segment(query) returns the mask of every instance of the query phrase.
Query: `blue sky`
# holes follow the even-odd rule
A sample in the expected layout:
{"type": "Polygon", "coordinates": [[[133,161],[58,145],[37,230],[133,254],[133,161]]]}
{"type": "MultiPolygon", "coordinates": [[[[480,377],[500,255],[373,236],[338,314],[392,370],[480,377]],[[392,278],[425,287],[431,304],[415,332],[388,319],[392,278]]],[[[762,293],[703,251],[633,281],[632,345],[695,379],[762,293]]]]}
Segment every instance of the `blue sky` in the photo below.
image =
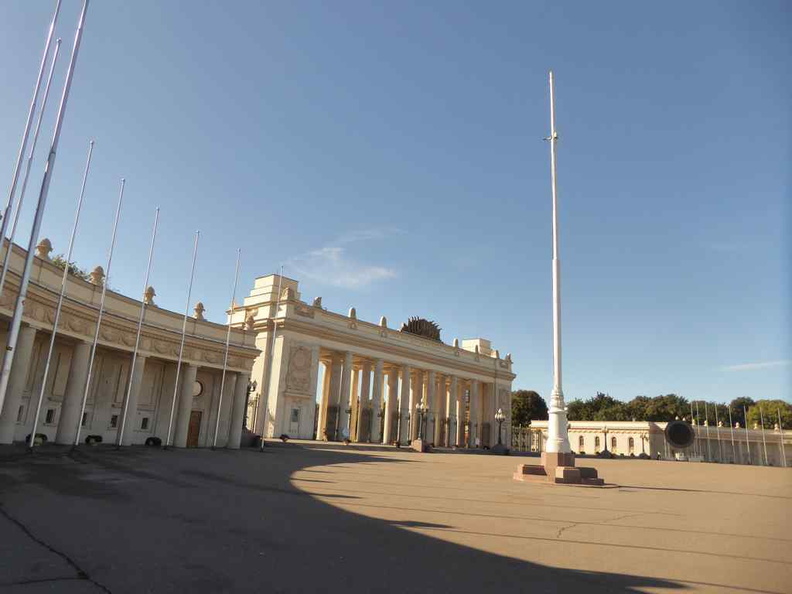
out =
{"type": "MultiPolygon", "coordinates": [[[[285,274],[299,280],[305,300],[322,295],[325,307],[338,312],[355,305],[359,317],[375,322],[384,314],[393,326],[414,314],[437,320],[446,342],[481,335],[515,359],[516,388],[532,388],[547,397],[552,387],[550,221],[547,69],[556,71],[563,298],[565,392],[568,398],[593,396],[598,389],[619,398],[675,392],[691,398],[726,400],[743,395],[790,399],[790,223],[792,143],[792,12],[786,2],[574,2],[169,2],[104,0],[90,7],[43,229],[58,251],[65,251],[89,138],[97,141],[75,258],[86,269],[104,262],[120,176],[128,178],[125,204],[111,286],[131,295],[140,295],[154,207],[163,209],[152,278],[161,306],[183,312],[194,230],[202,230],[193,300],[204,300],[210,320],[224,321],[237,246],[244,250],[239,297],[250,289],[254,278],[285,266],[285,274]]],[[[0,171],[7,189],[54,1],[7,0],[0,7],[0,171]]],[[[41,139],[18,243],[26,240],[81,1],[65,0],[58,30],[64,41],[57,90],[41,139]]]]}

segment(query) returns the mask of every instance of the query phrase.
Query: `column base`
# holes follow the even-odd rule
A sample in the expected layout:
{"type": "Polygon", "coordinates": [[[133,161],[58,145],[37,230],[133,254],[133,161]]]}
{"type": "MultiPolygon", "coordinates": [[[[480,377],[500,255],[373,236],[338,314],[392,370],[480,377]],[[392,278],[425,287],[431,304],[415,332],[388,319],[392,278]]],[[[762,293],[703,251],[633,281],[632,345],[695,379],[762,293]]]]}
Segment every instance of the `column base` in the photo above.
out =
{"type": "Polygon", "coordinates": [[[418,438],[413,440],[410,445],[411,449],[423,453],[431,452],[431,448],[429,444],[426,440],[418,438]]]}
{"type": "Polygon", "coordinates": [[[542,465],[520,464],[513,476],[514,480],[525,481],[540,480],[558,484],[566,484],[590,486],[604,486],[604,480],[598,477],[598,473],[595,468],[587,467],[575,467],[575,453],[552,453],[544,452],[541,457],[542,465]]]}

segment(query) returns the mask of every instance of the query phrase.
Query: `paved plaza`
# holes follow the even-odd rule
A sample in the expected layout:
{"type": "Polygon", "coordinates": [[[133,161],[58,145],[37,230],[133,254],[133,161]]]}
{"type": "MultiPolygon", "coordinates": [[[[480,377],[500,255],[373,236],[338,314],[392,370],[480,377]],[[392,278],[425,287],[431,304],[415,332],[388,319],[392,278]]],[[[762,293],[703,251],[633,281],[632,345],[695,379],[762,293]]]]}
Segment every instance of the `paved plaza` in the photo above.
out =
{"type": "Polygon", "coordinates": [[[263,451],[125,449],[91,448],[67,457],[63,450],[45,448],[32,457],[17,448],[0,448],[0,593],[75,592],[626,592],[703,591],[792,592],[792,537],[791,533],[792,472],[785,469],[633,460],[586,460],[616,487],[599,489],[513,482],[516,465],[537,459],[454,453],[419,454],[387,447],[288,442],[277,442],[263,451]]]}

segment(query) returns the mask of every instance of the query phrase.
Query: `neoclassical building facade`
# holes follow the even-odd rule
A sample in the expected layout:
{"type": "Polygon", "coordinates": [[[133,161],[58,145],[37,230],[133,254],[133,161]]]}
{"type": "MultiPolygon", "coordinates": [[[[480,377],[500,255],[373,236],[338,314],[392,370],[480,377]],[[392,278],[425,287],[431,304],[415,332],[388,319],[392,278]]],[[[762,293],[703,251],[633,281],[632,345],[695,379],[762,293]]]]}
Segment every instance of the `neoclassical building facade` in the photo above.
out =
{"type": "Polygon", "coordinates": [[[515,377],[510,356],[502,358],[486,339],[474,339],[448,344],[391,327],[383,316],[377,324],[358,319],[354,307],[345,315],[326,310],[318,297],[309,304],[301,299],[297,281],[276,274],[257,278],[249,295],[228,314],[232,326],[256,333],[256,346],[262,353],[253,365],[252,376],[256,388],[250,402],[250,416],[254,432],[272,438],[283,434],[297,438],[383,443],[406,443],[420,435],[435,446],[490,447],[498,442],[497,410],[501,408],[506,417],[502,424],[502,442],[509,443],[511,386],[515,377]]]}
{"type": "MultiPolygon", "coordinates": [[[[141,302],[108,289],[85,413],[81,412],[105,271],[98,266],[87,281],[70,275],[40,413],[37,433],[43,433],[49,441],[65,444],[73,443],[79,422],[81,438],[97,434],[106,442],[115,443],[123,423],[122,445],[142,444],[151,436],[165,441],[173,409],[172,442],[176,447],[217,445],[223,447],[239,448],[250,372],[258,354],[255,335],[242,329],[232,329],[225,388],[221,402],[220,390],[227,326],[204,320],[202,303],[196,304],[194,316],[188,321],[178,390],[175,381],[184,315],[156,307],[153,288],[145,292],[146,309],[139,351],[133,370],[131,366],[141,302]]],[[[50,260],[51,244],[43,239],[37,251],[24,310],[23,322],[11,371],[8,391],[0,413],[0,445],[25,440],[30,433],[43,377],[63,271],[50,260]]],[[[26,251],[13,244],[8,276],[0,302],[0,317],[7,321],[12,317],[26,251]]],[[[3,324],[1,340],[6,340],[7,326],[3,324]]]]}
{"type": "MultiPolygon", "coordinates": [[[[667,443],[664,434],[667,423],[646,421],[569,421],[569,443],[575,453],[595,455],[607,450],[615,456],[639,456],[643,454],[664,460],[685,459],[696,461],[761,465],[788,466],[792,461],[792,432],[783,432],[777,426],[774,430],[753,428],[721,426],[693,425],[696,438],[692,446],[682,449],[673,448],[667,443]]],[[[532,421],[529,428],[515,432],[513,444],[517,450],[539,452],[543,451],[547,436],[548,421],[532,421]]]]}

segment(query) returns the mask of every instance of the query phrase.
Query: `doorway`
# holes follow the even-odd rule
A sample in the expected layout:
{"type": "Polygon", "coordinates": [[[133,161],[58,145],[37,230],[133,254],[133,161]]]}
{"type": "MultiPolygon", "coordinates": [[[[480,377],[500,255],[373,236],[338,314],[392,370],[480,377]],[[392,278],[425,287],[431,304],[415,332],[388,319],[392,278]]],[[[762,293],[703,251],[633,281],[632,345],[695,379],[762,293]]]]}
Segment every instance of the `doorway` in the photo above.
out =
{"type": "Polygon", "coordinates": [[[186,447],[198,447],[199,436],[202,416],[202,411],[194,411],[191,412],[189,423],[188,434],[186,443],[186,447]]]}

